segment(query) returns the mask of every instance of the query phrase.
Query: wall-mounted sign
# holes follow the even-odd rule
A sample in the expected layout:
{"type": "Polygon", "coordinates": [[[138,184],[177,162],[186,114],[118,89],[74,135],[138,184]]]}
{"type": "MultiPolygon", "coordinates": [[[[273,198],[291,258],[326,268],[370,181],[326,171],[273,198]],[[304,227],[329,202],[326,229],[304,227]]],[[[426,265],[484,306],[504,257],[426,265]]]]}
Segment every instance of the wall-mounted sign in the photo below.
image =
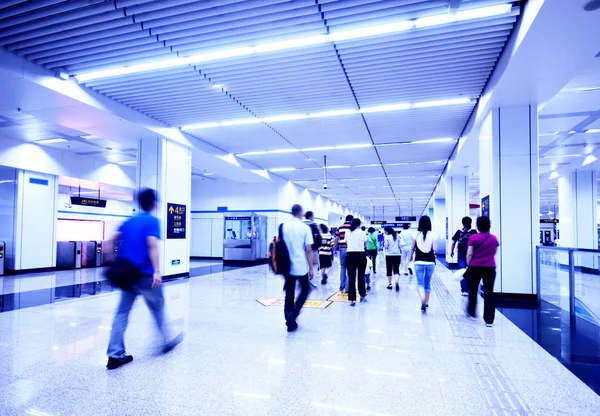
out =
{"type": "Polygon", "coordinates": [[[371,221],[371,225],[382,225],[386,224],[386,221],[371,221]]]}
{"type": "Polygon", "coordinates": [[[408,224],[410,227],[410,223],[406,222],[389,222],[384,224],[386,227],[389,226],[393,228],[403,228],[405,224],[408,224]]]}
{"type": "Polygon", "coordinates": [[[72,196],[70,197],[71,203],[72,205],[87,206],[102,208],[106,207],[107,202],[108,201],[99,199],[91,198],[84,198],[72,196]]]}
{"type": "Polygon", "coordinates": [[[553,224],[557,224],[559,223],[559,219],[540,219],[540,223],[542,224],[547,223],[553,224]]]}
{"type": "Polygon", "coordinates": [[[251,217],[248,216],[244,217],[225,217],[225,220],[228,221],[241,221],[250,220],[253,218],[251,217]]]}
{"type": "Polygon", "coordinates": [[[217,206],[217,211],[220,212],[224,212],[228,211],[228,207],[226,206],[219,206],[218,208],[217,206]]]}
{"type": "Polygon", "coordinates": [[[186,239],[186,206],[177,204],[167,203],[167,239],[186,239]]]}
{"type": "Polygon", "coordinates": [[[481,215],[489,217],[490,216],[489,207],[489,195],[484,197],[483,196],[481,203],[481,215]]]}
{"type": "Polygon", "coordinates": [[[395,217],[396,222],[397,221],[408,222],[413,222],[417,220],[416,216],[399,216],[395,217]]]}
{"type": "Polygon", "coordinates": [[[180,259],[174,259],[176,260],[172,260],[171,263],[173,265],[180,265],[181,263],[180,259]]]}

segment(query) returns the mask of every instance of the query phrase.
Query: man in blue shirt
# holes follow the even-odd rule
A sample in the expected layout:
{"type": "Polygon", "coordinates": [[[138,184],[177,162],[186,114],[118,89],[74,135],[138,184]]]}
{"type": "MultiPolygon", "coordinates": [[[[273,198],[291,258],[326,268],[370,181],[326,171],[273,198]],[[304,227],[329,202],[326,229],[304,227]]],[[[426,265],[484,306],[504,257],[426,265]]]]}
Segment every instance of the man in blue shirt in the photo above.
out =
{"type": "Polygon", "coordinates": [[[158,219],[150,213],[155,209],[157,200],[156,193],[150,189],[145,189],[139,193],[139,203],[143,212],[127,220],[120,228],[118,234],[113,237],[113,241],[119,241],[119,257],[129,261],[137,270],[140,278],[127,290],[122,291],[119,305],[113,322],[111,336],[107,352],[108,358],[107,369],[114,369],[132,361],[133,357],[126,354],[124,342],[124,334],[127,327],[128,317],[134,302],[138,295],[144,296],[147,305],[153,315],[162,338],[164,353],[171,351],[182,339],[182,334],[170,340],[164,314],[164,298],[162,288],[162,278],[160,273],[158,247],[158,241],[160,237],[160,224],[158,219]]]}

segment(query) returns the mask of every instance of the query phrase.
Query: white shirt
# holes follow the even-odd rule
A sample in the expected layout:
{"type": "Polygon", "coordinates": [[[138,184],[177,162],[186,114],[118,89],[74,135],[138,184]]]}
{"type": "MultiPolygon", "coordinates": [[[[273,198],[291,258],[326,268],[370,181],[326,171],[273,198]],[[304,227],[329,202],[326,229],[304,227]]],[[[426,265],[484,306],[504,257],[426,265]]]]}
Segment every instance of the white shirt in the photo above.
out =
{"type": "Polygon", "coordinates": [[[313,240],[312,233],[309,226],[295,217],[293,220],[285,222],[283,226],[283,239],[287,247],[289,254],[291,263],[290,274],[294,276],[303,276],[308,274],[308,263],[307,261],[305,247],[313,245],[313,240]]]}
{"type": "Polygon", "coordinates": [[[347,244],[347,252],[365,252],[365,244],[367,241],[367,236],[359,227],[353,231],[347,230],[345,237],[347,244]]]}
{"type": "Polygon", "coordinates": [[[401,238],[399,234],[397,234],[396,239],[394,241],[393,236],[388,234],[389,235],[385,235],[385,240],[388,244],[388,248],[386,250],[386,256],[399,256],[401,255],[400,246],[400,238],[401,238]]]}
{"type": "Polygon", "coordinates": [[[412,250],[413,237],[412,233],[407,230],[405,230],[401,232],[400,237],[404,240],[406,244],[402,249],[408,251],[412,250]]]}
{"type": "MultiPolygon", "coordinates": [[[[414,232],[413,237],[416,242],[417,247],[424,253],[429,253],[432,249],[433,242],[438,240],[438,237],[436,233],[432,231],[428,231],[425,240],[422,232],[414,232]]],[[[415,264],[435,264],[433,263],[426,262],[420,261],[415,261],[415,264]]]]}

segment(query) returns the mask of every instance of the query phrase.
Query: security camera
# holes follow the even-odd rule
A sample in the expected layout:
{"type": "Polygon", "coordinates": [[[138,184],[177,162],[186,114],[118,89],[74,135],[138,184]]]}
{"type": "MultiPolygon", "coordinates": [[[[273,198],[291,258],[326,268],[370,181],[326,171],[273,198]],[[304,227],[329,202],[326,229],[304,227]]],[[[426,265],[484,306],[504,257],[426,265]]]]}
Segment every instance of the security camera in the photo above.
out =
{"type": "Polygon", "coordinates": [[[324,183],[323,185],[323,189],[328,189],[328,187],[327,183],[324,183]]]}

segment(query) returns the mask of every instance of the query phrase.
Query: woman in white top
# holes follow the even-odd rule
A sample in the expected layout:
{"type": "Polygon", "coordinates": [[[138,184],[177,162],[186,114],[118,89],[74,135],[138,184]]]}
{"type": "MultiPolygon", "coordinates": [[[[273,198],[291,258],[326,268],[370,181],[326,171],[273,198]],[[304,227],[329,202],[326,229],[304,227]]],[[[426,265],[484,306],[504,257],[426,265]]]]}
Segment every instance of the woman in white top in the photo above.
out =
{"type": "Polygon", "coordinates": [[[399,273],[401,258],[401,246],[402,241],[400,237],[390,225],[384,228],[385,233],[384,244],[386,259],[386,269],[388,281],[387,289],[390,290],[393,288],[392,281],[392,274],[395,279],[396,292],[400,290],[399,283],[399,273]]]}
{"type": "Polygon", "coordinates": [[[401,267],[403,271],[404,275],[413,274],[413,270],[410,266],[410,255],[413,243],[413,236],[409,229],[411,224],[405,223],[403,226],[403,230],[399,236],[404,240],[405,245],[402,248],[402,254],[401,267]]]}
{"type": "Polygon", "coordinates": [[[358,290],[361,297],[361,302],[365,301],[366,294],[365,281],[365,271],[367,263],[366,256],[366,252],[367,234],[360,229],[361,220],[355,217],[351,224],[350,230],[346,232],[347,251],[346,264],[349,282],[348,297],[351,306],[355,306],[356,302],[356,279],[358,274],[358,290]]]}
{"type": "Polygon", "coordinates": [[[418,284],[423,290],[423,294],[420,293],[422,302],[421,310],[425,313],[428,306],[431,288],[431,281],[435,268],[436,259],[435,254],[437,247],[437,235],[432,230],[431,219],[427,216],[422,216],[419,221],[418,230],[414,237],[410,258],[414,258],[415,270],[417,278],[418,284]]]}

